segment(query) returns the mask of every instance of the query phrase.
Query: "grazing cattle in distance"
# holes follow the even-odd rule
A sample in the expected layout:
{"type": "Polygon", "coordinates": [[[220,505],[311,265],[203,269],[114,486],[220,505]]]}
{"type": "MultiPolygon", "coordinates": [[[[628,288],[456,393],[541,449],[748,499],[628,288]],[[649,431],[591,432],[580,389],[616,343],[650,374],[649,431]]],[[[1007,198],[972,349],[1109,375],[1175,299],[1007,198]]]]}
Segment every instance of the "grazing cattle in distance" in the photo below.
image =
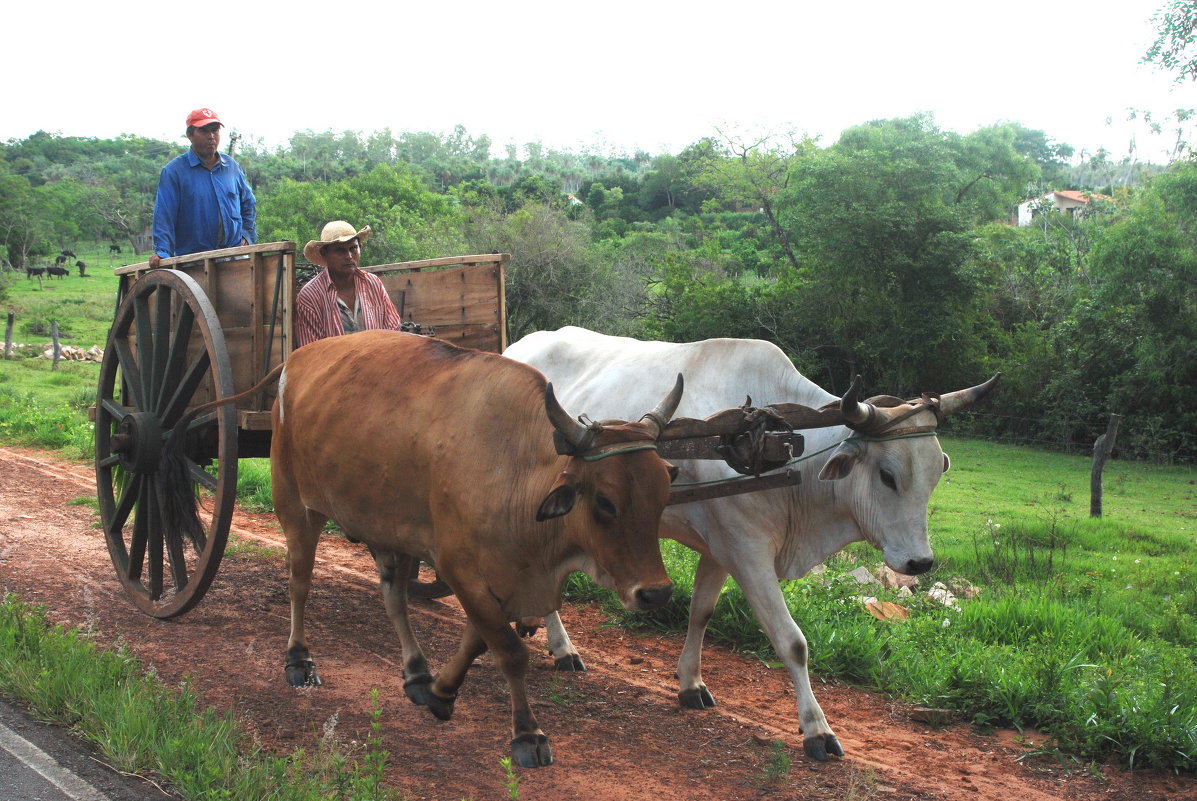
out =
{"type": "MultiPolygon", "coordinates": [[[[701,675],[701,649],[707,623],[729,573],[736,579],[776,652],[789,669],[795,688],[805,753],[818,760],[844,753],[811,689],[807,667],[808,642],[789,612],[777,581],[798,578],[853,541],[865,540],[883,552],[887,566],[904,574],[922,574],[934,565],[927,529],[927,505],[933,489],[950,464],[934,432],[945,416],[968,407],[991,390],[998,376],[978,387],[909,403],[883,396],[862,404],[852,393],[840,400],[801,375],[779,347],[760,340],[716,339],[684,344],[640,341],[568,327],[552,332],[536,332],[509,346],[504,355],[536,366],[552,381],[565,405],[602,416],[628,414],[644,401],[642,388],[676,371],[685,374],[688,387],[679,415],[698,418],[742,405],[747,394],[758,405],[792,403],[818,408],[839,401],[848,425],[804,430],[806,460],[790,464],[803,475],[796,486],[670,506],[663,517],[661,535],[678,541],[699,552],[686,640],[679,661],[680,703],[699,710],[716,704],[701,675]]],[[[725,462],[679,459],[679,485],[719,481],[739,476],[725,462]]],[[[546,619],[550,646],[560,670],[585,669],[556,612],[546,619]]]]}
{"type": "Polygon", "coordinates": [[[28,279],[34,276],[40,276],[45,274],[47,268],[43,267],[36,267],[26,266],[25,270],[27,278],[28,279]]]}
{"type": "Polygon", "coordinates": [[[120,254],[122,251],[120,246],[116,244],[111,244],[109,248],[109,254],[120,254]]]}
{"type": "Polygon", "coordinates": [[[49,275],[52,276],[58,276],[60,279],[70,273],[67,268],[56,265],[46,268],[49,275]]]}
{"type": "Polygon", "coordinates": [[[77,258],[76,254],[72,250],[66,249],[61,250],[61,255],[66,258],[77,258]]]}
{"type": "Polygon", "coordinates": [[[80,277],[85,277],[86,264],[81,260],[77,260],[75,266],[78,268],[80,277]]]}
{"type": "Polygon", "coordinates": [[[676,469],[658,456],[654,441],[681,399],[682,381],[653,410],[639,409],[631,422],[609,421],[584,425],[563,410],[542,374],[527,365],[414,334],[375,330],[317,341],[295,351],[285,363],[272,416],[271,467],[274,505],[287,539],[292,624],[286,659],[287,681],[295,686],[320,684],[305,634],[304,616],[317,544],[324,523],[331,518],[351,537],[368,545],[378,567],[386,609],[401,642],[406,695],[441,720],[448,720],[470,664],[489,649],[508,683],[511,699],[514,761],[525,768],[551,764],[553,754],[529,704],[525,683],[529,653],[511,623],[547,615],[558,608],[566,576],[577,569],[608,576],[625,608],[644,610],[664,605],[672,586],[661,561],[657,531],[676,469]],[[433,677],[407,618],[407,578],[414,559],[429,562],[457,596],[468,620],[457,654],[433,677]]]}
{"type": "Polygon", "coordinates": [[[60,266],[66,263],[67,259],[66,255],[59,254],[55,259],[55,266],[60,266]]]}

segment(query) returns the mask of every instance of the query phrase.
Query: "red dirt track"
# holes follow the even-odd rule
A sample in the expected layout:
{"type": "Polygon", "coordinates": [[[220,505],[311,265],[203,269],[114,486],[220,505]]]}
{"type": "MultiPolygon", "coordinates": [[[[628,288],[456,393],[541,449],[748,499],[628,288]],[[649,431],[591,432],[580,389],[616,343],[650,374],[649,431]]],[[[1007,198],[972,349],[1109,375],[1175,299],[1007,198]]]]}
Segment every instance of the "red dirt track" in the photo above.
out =
{"type": "MultiPolygon", "coordinates": [[[[67,502],[96,492],[91,468],[26,449],[0,448],[0,591],[46,606],[52,622],[84,627],[101,644],[121,643],[167,684],[188,676],[207,704],[232,711],[253,741],[275,749],[309,748],[323,735],[361,744],[369,735],[371,688],[380,690],[384,747],[390,754],[389,777],[411,799],[488,801],[508,797],[499,758],[509,755],[510,721],[506,684],[487,655],[472,668],[450,721],[442,723],[404,697],[398,643],[383,610],[372,562],[363,549],[332,536],[322,541],[308,616],[309,638],[325,685],[315,689],[293,690],[284,681],[282,662],[289,627],[283,537],[272,516],[236,513],[231,538],[278,551],[227,555],[213,587],[195,610],[172,621],[157,621],[138,612],[120,588],[90,507],[67,502]]],[[[983,733],[962,722],[935,729],[912,719],[910,708],[877,695],[817,680],[815,690],[847,756],[819,764],[803,755],[789,673],[710,645],[704,653],[704,677],[720,705],[709,711],[682,710],[677,703],[674,670],[682,639],[609,629],[593,607],[566,605],[562,615],[590,671],[584,674],[556,673],[546,652],[543,630],[528,642],[533,654],[528,686],[540,723],[550,738],[556,763],[543,769],[519,769],[519,798],[599,801],[784,799],[932,799],[948,801],[1197,800],[1197,778],[1098,766],[1097,776],[1084,765],[1063,766],[1053,758],[1027,755],[1040,736],[1006,731],[983,733]],[[785,781],[766,783],[771,741],[782,740],[793,764],[785,781]]],[[[412,603],[413,622],[434,670],[454,651],[464,615],[451,599],[412,603]]]]}

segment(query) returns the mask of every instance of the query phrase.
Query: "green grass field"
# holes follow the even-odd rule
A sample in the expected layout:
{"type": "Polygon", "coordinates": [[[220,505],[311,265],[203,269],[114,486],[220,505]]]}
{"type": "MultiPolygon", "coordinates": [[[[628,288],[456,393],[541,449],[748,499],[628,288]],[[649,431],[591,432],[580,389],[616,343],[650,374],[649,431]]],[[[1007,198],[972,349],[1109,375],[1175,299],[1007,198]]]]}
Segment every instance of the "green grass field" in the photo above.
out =
{"type": "Polygon", "coordinates": [[[51,346],[51,324],[57,321],[61,345],[86,349],[93,346],[104,347],[109,327],[114,317],[117,280],[112,268],[124,263],[113,258],[110,265],[105,246],[86,249],[75,246],[75,252],[88,266],[83,278],[73,266],[68,276],[61,278],[28,278],[23,274],[4,274],[0,293],[5,311],[14,315],[12,337],[15,348],[13,358],[0,364],[0,393],[21,398],[30,397],[50,406],[85,407],[94,401],[94,388],[99,372],[99,363],[62,361],[55,368],[49,359],[39,358],[51,346]]]}
{"type": "MultiPolygon", "coordinates": [[[[1089,518],[1090,459],[945,435],[940,438],[953,464],[931,499],[930,522],[938,564],[921,584],[974,585],[981,593],[953,609],[917,594],[914,599],[868,590],[908,608],[911,617],[903,623],[882,623],[863,611],[855,584],[842,576],[857,566],[879,567],[880,553],[859,542],[831,561],[828,572],[783,584],[791,610],[811,643],[811,671],[920,703],[949,709],[980,726],[1035,727],[1053,738],[1047,748],[1061,759],[1086,761],[1113,757],[1128,765],[1197,771],[1197,581],[1190,566],[1197,561],[1197,470],[1112,460],[1106,465],[1103,518],[1089,518]]],[[[91,432],[85,416],[98,368],[92,365],[58,365],[23,355],[0,365],[0,441],[56,449],[73,458],[91,458],[91,432]]],[[[55,319],[81,343],[101,342],[112,312],[116,280],[94,266],[94,280],[72,276],[40,289],[20,276],[8,289],[7,304],[22,320],[55,319]]],[[[618,612],[607,594],[579,576],[570,581],[571,595],[600,601],[625,625],[684,630],[695,556],[681,546],[665,542],[663,552],[678,589],[667,609],[644,616],[618,612]]],[[[710,637],[756,655],[770,666],[779,666],[735,583],[729,582],[710,625],[710,637]]],[[[244,460],[239,469],[238,497],[257,508],[270,509],[268,461],[244,460]]]]}

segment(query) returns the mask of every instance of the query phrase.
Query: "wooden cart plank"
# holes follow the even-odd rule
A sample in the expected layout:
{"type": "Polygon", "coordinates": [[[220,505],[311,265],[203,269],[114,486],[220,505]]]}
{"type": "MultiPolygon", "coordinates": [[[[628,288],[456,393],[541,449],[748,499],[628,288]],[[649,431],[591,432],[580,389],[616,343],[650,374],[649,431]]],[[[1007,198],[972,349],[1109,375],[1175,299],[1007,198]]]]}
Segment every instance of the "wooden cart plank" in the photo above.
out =
{"type": "Polygon", "coordinates": [[[483,263],[432,270],[424,270],[433,263],[461,264],[461,259],[440,259],[406,264],[418,264],[418,269],[399,265],[379,265],[362,268],[379,276],[397,308],[402,307],[404,320],[435,328],[435,337],[467,347],[494,352],[503,352],[507,343],[506,338],[503,263],[506,259],[505,253],[483,257],[464,257],[486,259],[483,263]]]}
{"type": "MultiPolygon", "coordinates": [[[[256,253],[268,253],[289,250],[294,252],[296,248],[296,243],[288,241],[277,241],[217,250],[162,259],[160,263],[160,268],[171,268],[178,269],[179,265],[190,264],[205,260],[234,259],[256,253]]],[[[150,269],[148,261],[115,268],[114,272],[117,276],[146,271],[150,269]]]]}

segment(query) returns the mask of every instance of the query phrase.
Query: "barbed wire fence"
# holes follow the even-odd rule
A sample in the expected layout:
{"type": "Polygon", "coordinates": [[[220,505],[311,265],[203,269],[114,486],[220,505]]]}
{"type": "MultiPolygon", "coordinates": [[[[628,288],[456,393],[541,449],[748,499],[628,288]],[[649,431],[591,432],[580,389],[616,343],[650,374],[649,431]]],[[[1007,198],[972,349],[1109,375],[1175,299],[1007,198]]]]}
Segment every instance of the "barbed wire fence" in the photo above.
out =
{"type": "MultiPolygon", "coordinates": [[[[1053,418],[1050,424],[1060,435],[1044,434],[1044,419],[978,410],[970,410],[946,421],[942,428],[944,433],[965,436],[1002,444],[1016,444],[1079,455],[1091,455],[1096,441],[1106,430],[1107,420],[1068,420],[1053,418]]],[[[1157,464],[1197,467],[1197,431],[1171,431],[1163,437],[1152,420],[1123,413],[1114,456],[1157,464]],[[1167,440],[1167,446],[1151,445],[1162,440],[1167,440]]]]}

